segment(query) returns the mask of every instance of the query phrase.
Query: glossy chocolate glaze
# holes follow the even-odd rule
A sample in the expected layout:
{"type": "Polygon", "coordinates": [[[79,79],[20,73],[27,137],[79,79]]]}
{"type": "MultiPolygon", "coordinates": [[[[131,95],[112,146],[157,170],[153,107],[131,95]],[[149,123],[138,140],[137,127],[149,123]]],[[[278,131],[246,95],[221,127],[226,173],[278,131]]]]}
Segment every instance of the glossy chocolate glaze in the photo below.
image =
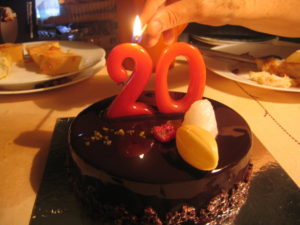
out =
{"type": "MultiPolygon", "coordinates": [[[[157,112],[151,116],[139,116],[116,119],[109,119],[105,117],[105,113],[113,98],[113,97],[95,103],[80,113],[75,119],[70,127],[69,136],[69,142],[71,150],[86,164],[110,176],[120,185],[126,181],[133,182],[136,184],[149,184],[160,185],[161,192],[158,197],[176,199],[176,195],[179,198],[190,198],[181,193],[186,192],[189,189],[196,189],[191,192],[193,196],[197,195],[196,202],[205,196],[211,198],[222,190],[229,191],[233,185],[245,179],[249,162],[249,155],[251,144],[251,132],[247,124],[241,116],[231,109],[221,103],[211,100],[215,111],[219,132],[217,139],[220,160],[217,169],[208,172],[200,171],[192,167],[183,160],[177,152],[175,141],[167,144],[162,144],[155,139],[152,134],[152,126],[159,125],[171,120],[175,123],[180,123],[183,117],[183,114],[163,115],[157,112]],[[173,184],[175,190],[170,190],[173,184]],[[182,187],[189,187],[183,191],[182,187]],[[165,193],[169,191],[173,193],[165,193]]],[[[146,92],[140,97],[139,101],[145,102],[155,108],[153,92],[146,92]]],[[[173,98],[178,99],[182,97],[184,93],[172,92],[171,94],[173,98]]]]}

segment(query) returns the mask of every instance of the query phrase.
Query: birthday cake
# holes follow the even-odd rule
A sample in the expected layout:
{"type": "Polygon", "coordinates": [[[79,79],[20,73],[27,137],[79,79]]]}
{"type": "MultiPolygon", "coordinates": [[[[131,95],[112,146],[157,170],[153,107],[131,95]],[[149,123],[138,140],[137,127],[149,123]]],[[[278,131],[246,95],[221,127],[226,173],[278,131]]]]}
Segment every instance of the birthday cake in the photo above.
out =
{"type": "MultiPolygon", "coordinates": [[[[210,99],[214,111],[218,129],[218,133],[215,138],[218,148],[218,159],[217,166],[210,170],[203,170],[196,168],[185,160],[178,151],[175,138],[165,142],[157,138],[153,129],[169,123],[178,129],[184,118],[184,113],[176,113],[168,114],[160,113],[155,107],[154,92],[144,92],[137,101],[146,103],[154,109],[154,113],[150,115],[131,116],[111,119],[105,115],[114,97],[107,98],[92,105],[80,113],[72,122],[69,132],[69,166],[70,178],[75,194],[80,200],[85,211],[93,218],[106,224],[231,224],[247,199],[252,166],[250,162],[251,132],[247,124],[241,116],[233,110],[222,104],[210,99]]],[[[170,92],[171,97],[176,100],[182,98],[184,93],[170,92]]]]}

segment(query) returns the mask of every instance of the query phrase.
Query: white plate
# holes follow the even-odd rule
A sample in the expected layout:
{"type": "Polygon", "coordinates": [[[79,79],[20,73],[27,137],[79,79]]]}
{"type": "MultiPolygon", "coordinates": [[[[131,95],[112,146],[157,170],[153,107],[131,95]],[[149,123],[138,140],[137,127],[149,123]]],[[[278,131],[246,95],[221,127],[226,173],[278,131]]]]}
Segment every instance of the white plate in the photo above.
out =
{"type": "MultiPolygon", "coordinates": [[[[232,60],[226,60],[216,57],[213,58],[205,56],[205,62],[208,69],[219,75],[232,80],[249,85],[257,87],[262,88],[280,91],[295,92],[300,92],[300,88],[298,87],[282,88],[259,84],[257,82],[244,78],[243,75],[247,75],[249,71],[257,71],[256,66],[251,64],[243,63],[232,60]],[[235,68],[239,70],[239,75],[232,72],[235,68]]],[[[211,48],[219,51],[231,53],[239,55],[245,54],[249,54],[255,57],[262,57],[268,55],[276,55],[282,57],[286,57],[296,50],[300,49],[300,45],[288,46],[275,45],[271,44],[255,43],[242,43],[238,44],[224,45],[211,48]]]]}
{"type": "Polygon", "coordinates": [[[71,76],[59,78],[58,79],[46,81],[41,83],[37,84],[37,87],[28,89],[16,90],[0,90],[0,95],[7,95],[26,94],[40,92],[42,92],[59,88],[68,86],[79,82],[87,79],[92,76],[96,73],[103,67],[105,66],[105,59],[104,59],[100,61],[100,62],[93,66],[77,74],[71,76]],[[40,87],[44,85],[46,86],[44,87],[40,87]]]}
{"type": "Polygon", "coordinates": [[[219,38],[215,38],[207,37],[203,36],[191,35],[192,38],[198,41],[215,46],[225,45],[232,44],[238,44],[248,42],[252,42],[261,43],[274,41],[276,38],[271,36],[261,37],[262,38],[244,39],[230,39],[222,38],[224,39],[219,38]]]}
{"type": "MultiPolygon", "coordinates": [[[[83,42],[63,41],[59,41],[62,51],[70,51],[81,56],[82,56],[82,61],[80,66],[80,70],[70,73],[60,75],[56,76],[52,76],[44,74],[39,74],[38,71],[34,71],[30,69],[30,65],[23,67],[19,66],[15,64],[13,65],[12,70],[8,76],[0,80],[0,88],[4,89],[13,90],[29,88],[33,87],[36,84],[42,82],[59,78],[73,75],[93,66],[97,63],[105,59],[105,50],[99,47],[92,44],[83,42]]],[[[28,42],[23,44],[25,49],[27,45],[42,43],[43,42],[28,42]]]]}

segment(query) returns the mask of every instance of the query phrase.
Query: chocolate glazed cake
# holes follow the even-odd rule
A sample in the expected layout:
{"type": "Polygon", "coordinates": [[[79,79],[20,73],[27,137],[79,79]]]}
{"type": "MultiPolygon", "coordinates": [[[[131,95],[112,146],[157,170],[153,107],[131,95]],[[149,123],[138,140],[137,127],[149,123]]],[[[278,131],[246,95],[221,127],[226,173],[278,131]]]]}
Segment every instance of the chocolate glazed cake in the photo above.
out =
{"type": "MultiPolygon", "coordinates": [[[[252,167],[249,161],[251,142],[251,132],[246,122],[234,111],[221,103],[211,100],[216,116],[219,132],[216,138],[219,152],[219,162],[217,168],[212,171],[201,171],[192,167],[181,158],[177,151],[175,141],[163,144],[158,141],[153,137],[152,130],[153,126],[162,124],[170,120],[174,123],[181,123],[184,114],[176,114],[168,115],[157,112],[153,115],[113,119],[106,118],[105,113],[113,98],[112,97],[93,104],[78,115],[71,125],[69,132],[69,156],[70,180],[73,185],[74,191],[82,203],[86,211],[102,224],[231,224],[247,198],[250,176],[252,167]]],[[[139,100],[155,107],[154,96],[153,92],[144,92],[139,100]]],[[[181,98],[184,93],[170,92],[171,96],[175,99],[181,98]]]]}

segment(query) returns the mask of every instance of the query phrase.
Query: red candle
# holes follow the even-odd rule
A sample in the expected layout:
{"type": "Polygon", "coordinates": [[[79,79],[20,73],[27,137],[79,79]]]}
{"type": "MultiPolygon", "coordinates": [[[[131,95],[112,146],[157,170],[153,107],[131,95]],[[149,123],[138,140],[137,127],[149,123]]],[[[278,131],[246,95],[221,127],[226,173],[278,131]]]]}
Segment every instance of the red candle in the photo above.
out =
{"type": "MultiPolygon", "coordinates": [[[[166,48],[161,55],[156,68],[155,87],[156,103],[159,111],[163,113],[170,113],[185,112],[193,102],[202,98],[206,79],[206,68],[201,54],[198,49],[186,43],[177,42],[166,48]],[[175,58],[181,54],[187,58],[190,67],[189,72],[190,79],[188,89],[186,94],[181,100],[175,100],[171,98],[169,94],[167,81],[168,71],[175,58]]],[[[111,52],[107,61],[107,67],[110,77],[117,82],[125,82],[128,78],[127,72],[123,66],[124,59],[130,58],[134,61],[135,65],[133,72],[120,94],[114,100],[108,110],[107,116],[111,118],[144,114],[152,114],[152,110],[151,107],[143,103],[136,101],[144,90],[150,78],[152,70],[152,62],[151,58],[144,48],[137,44],[129,43],[117,45],[111,52]]],[[[140,19],[138,17],[135,22],[135,27],[133,36],[133,40],[136,41],[140,39],[142,33],[140,19]]]]}
{"type": "Polygon", "coordinates": [[[165,49],[161,56],[159,60],[156,68],[155,87],[156,103],[158,108],[160,112],[164,113],[168,113],[185,112],[190,106],[194,101],[201,99],[203,94],[206,80],[206,69],[203,58],[201,54],[198,49],[193,46],[186,43],[181,42],[177,42],[165,49]],[[167,77],[169,68],[177,56],[181,56],[179,55],[185,56],[189,64],[189,84],[188,89],[186,94],[183,98],[179,100],[175,100],[170,97],[168,89],[167,77]]]}
{"type": "Polygon", "coordinates": [[[108,57],[107,64],[107,69],[110,76],[115,82],[125,82],[128,78],[127,72],[122,64],[126,58],[132,58],[135,63],[135,67],[133,72],[128,81],[124,87],[122,91],[115,99],[112,103],[108,110],[107,115],[108,117],[113,118],[125,116],[129,116],[143,114],[152,114],[152,109],[145,104],[136,101],[145,88],[150,78],[152,71],[152,62],[151,58],[147,52],[139,45],[131,43],[125,43],[117,46],[112,50],[108,57]]]}

